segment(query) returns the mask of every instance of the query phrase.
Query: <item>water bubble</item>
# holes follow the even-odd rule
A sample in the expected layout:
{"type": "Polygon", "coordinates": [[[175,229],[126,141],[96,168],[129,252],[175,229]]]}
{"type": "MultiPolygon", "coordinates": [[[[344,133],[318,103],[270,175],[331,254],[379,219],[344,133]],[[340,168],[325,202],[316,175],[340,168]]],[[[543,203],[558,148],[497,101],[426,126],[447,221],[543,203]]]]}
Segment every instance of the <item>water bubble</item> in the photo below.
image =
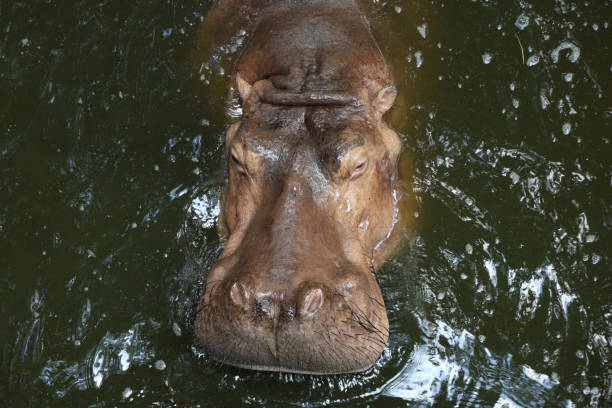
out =
{"type": "Polygon", "coordinates": [[[517,109],[519,107],[520,103],[518,99],[514,98],[512,100],[512,104],[515,109],[517,109]]]}
{"type": "Polygon", "coordinates": [[[490,53],[484,53],[482,56],[482,60],[485,65],[490,63],[491,62],[493,57],[492,56],[490,53]]]}
{"type": "Polygon", "coordinates": [[[520,14],[515,21],[515,25],[519,30],[523,30],[524,29],[528,26],[530,21],[529,16],[528,16],[524,14],[520,14]]]}
{"type": "Polygon", "coordinates": [[[486,339],[486,336],[481,334],[481,335],[478,336],[478,340],[482,343],[484,343],[486,339]]]}
{"type": "Polygon", "coordinates": [[[575,354],[577,358],[582,359],[584,358],[584,352],[582,350],[578,349],[575,354]]]}
{"type": "Polygon", "coordinates": [[[509,84],[509,89],[512,91],[514,91],[516,86],[514,82],[513,82],[509,84]]]}
{"type": "Polygon", "coordinates": [[[540,56],[535,54],[527,58],[526,65],[530,67],[533,66],[537,65],[540,61],[540,56]]]}
{"type": "Polygon", "coordinates": [[[443,300],[445,296],[445,293],[444,292],[440,292],[437,296],[438,301],[439,300],[443,300]]]}
{"type": "Polygon", "coordinates": [[[162,360],[156,360],[154,364],[155,369],[162,371],[165,370],[166,366],[166,363],[162,360]]]}
{"type": "Polygon", "coordinates": [[[467,245],[466,243],[465,249],[468,254],[472,254],[473,250],[473,249],[472,245],[468,243],[467,245]]]}
{"type": "Polygon", "coordinates": [[[597,254],[593,253],[591,257],[591,260],[593,264],[597,264],[600,261],[601,257],[597,254]]]}
{"type": "Polygon", "coordinates": [[[594,23],[592,24],[592,28],[594,31],[598,31],[599,27],[600,26],[596,23],[594,23]]]}
{"type": "Polygon", "coordinates": [[[467,279],[468,276],[464,273],[461,273],[460,276],[461,279],[463,280],[467,279]]]}
{"type": "Polygon", "coordinates": [[[397,14],[401,13],[402,9],[403,8],[399,6],[395,6],[394,8],[396,13],[399,13],[397,14]]]}
{"type": "Polygon", "coordinates": [[[565,122],[562,127],[562,131],[564,135],[569,135],[570,131],[571,133],[572,128],[571,124],[569,122],[565,122]]]}
{"type": "Polygon", "coordinates": [[[580,48],[577,45],[570,41],[563,41],[550,52],[551,57],[554,63],[558,62],[561,51],[568,50],[571,52],[568,56],[568,60],[573,63],[577,62],[580,56],[581,52],[580,48]]]}
{"type": "Polygon", "coordinates": [[[565,73],[563,77],[565,82],[569,82],[568,83],[572,81],[573,77],[573,73],[565,73]]]}

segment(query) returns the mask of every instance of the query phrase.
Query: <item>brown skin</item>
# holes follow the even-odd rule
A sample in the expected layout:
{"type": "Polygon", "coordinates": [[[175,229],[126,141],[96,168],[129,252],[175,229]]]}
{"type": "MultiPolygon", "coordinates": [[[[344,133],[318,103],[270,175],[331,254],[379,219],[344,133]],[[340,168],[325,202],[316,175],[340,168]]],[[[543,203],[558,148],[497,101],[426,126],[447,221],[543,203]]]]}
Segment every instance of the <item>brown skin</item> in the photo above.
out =
{"type": "MultiPolygon", "coordinates": [[[[196,336],[212,358],[221,362],[250,369],[314,374],[357,372],[369,368],[382,352],[388,338],[388,319],[375,272],[392,250],[389,238],[397,218],[394,194],[400,138],[382,121],[382,115],[392,106],[396,95],[384,60],[360,12],[351,0],[301,2],[248,2],[249,17],[257,16],[256,28],[234,71],[234,82],[243,103],[243,118],[227,132],[229,175],[218,228],[227,239],[223,253],[210,271],[199,303],[195,323],[196,336]]],[[[216,17],[233,8],[246,7],[244,2],[222,1],[211,11],[216,17]]]]}

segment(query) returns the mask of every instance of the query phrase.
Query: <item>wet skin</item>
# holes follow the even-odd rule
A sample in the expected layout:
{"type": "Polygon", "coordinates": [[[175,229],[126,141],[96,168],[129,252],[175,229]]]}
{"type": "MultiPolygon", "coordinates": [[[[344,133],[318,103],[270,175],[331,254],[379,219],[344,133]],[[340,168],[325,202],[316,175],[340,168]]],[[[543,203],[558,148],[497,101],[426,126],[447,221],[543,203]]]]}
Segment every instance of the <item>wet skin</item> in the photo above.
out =
{"type": "Polygon", "coordinates": [[[397,96],[385,62],[358,7],[351,1],[275,2],[255,1],[251,2],[221,1],[214,6],[204,24],[223,24],[220,17],[240,13],[255,18],[255,27],[233,73],[234,86],[239,92],[244,112],[241,121],[231,126],[226,135],[229,173],[218,228],[226,240],[224,250],[208,275],[197,309],[195,328],[196,337],[212,358],[223,363],[251,369],[314,374],[357,372],[370,368],[382,352],[388,338],[388,319],[375,272],[393,249],[391,236],[398,217],[394,192],[400,143],[397,135],[381,119],[397,96]]]}

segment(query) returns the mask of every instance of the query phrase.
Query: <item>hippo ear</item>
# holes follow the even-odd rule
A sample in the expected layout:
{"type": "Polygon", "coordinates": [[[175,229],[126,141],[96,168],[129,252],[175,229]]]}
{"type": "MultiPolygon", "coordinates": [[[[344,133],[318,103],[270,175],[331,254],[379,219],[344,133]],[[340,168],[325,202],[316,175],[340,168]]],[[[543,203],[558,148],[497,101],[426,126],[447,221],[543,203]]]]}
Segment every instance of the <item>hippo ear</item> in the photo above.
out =
{"type": "Polygon", "coordinates": [[[393,104],[395,100],[397,95],[397,89],[393,86],[386,86],[379,91],[372,104],[372,106],[376,113],[381,116],[390,109],[393,104]]]}
{"type": "Polygon", "coordinates": [[[236,78],[236,84],[240,97],[243,102],[246,102],[251,93],[253,86],[241,77],[240,73],[237,73],[236,78]]]}

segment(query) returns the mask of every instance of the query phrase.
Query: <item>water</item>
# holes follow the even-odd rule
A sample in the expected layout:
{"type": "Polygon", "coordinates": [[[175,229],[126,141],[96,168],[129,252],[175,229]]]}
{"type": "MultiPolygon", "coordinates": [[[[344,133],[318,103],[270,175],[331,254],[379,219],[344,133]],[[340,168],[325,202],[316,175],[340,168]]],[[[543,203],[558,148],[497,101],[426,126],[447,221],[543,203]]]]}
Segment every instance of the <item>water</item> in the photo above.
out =
{"type": "Polygon", "coordinates": [[[197,348],[191,328],[194,304],[207,271],[222,248],[214,228],[224,177],[223,132],[241,110],[227,92],[232,65],[248,33],[240,32],[205,64],[197,58],[197,29],[209,1],[161,2],[0,2],[0,255],[0,346],[0,394],[9,406],[315,406],[469,406],[473,407],[604,406],[612,401],[610,244],[612,183],[609,78],[612,66],[609,38],[610,2],[462,1],[371,1],[372,25],[393,69],[400,96],[387,120],[402,133],[401,191],[411,226],[402,248],[379,273],[391,325],[390,343],[374,368],[360,375],[318,377],[250,372],[217,365],[197,348]]]}

